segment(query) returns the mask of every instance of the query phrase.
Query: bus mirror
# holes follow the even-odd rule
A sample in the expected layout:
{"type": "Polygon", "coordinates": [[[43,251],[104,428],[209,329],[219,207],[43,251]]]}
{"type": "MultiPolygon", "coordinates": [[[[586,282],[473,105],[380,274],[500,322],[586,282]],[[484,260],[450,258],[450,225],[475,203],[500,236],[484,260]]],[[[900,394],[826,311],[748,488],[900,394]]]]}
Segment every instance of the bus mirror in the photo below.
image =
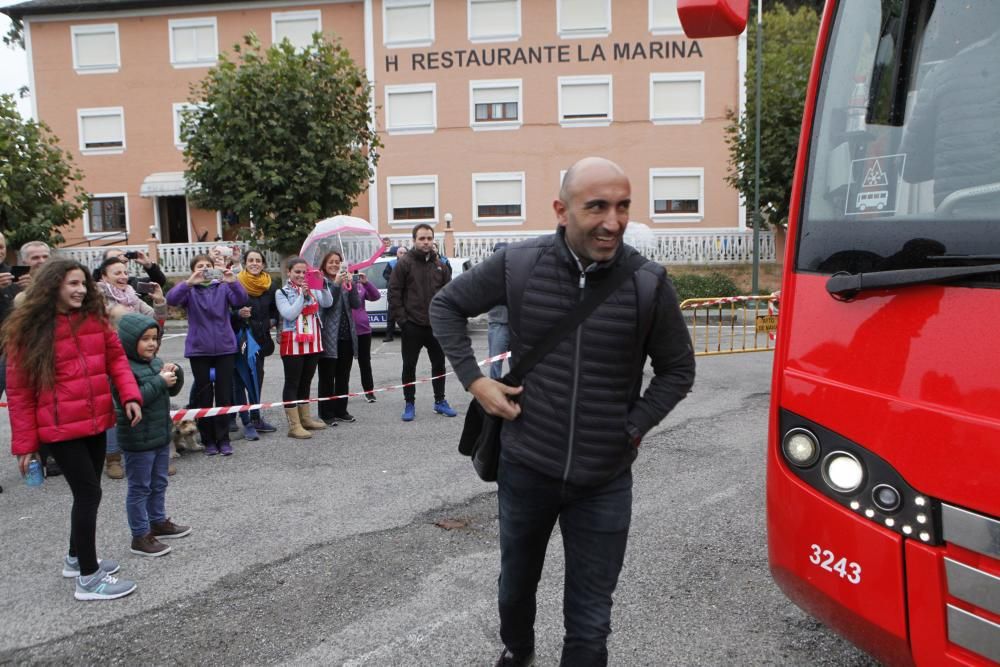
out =
{"type": "Polygon", "coordinates": [[[677,0],[677,10],[681,23],[687,36],[692,39],[701,38],[737,36],[745,30],[749,14],[749,0],[677,0]]]}

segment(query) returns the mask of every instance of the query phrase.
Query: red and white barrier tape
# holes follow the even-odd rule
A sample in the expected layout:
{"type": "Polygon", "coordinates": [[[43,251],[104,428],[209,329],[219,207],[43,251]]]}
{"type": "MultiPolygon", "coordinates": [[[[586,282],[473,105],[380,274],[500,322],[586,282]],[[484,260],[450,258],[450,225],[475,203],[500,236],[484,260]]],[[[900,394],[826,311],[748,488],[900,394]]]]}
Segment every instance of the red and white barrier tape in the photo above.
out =
{"type": "MultiPolygon", "coordinates": [[[[452,375],[455,371],[449,371],[441,375],[418,379],[413,382],[376,388],[369,392],[352,392],[342,395],[281,402],[276,402],[206,408],[195,408],[174,410],[170,412],[173,422],[188,421],[201,418],[232,414],[275,407],[283,407],[334,400],[339,399],[360,397],[370,393],[373,394],[386,392],[429,382],[452,375]]],[[[509,351],[477,362],[479,366],[506,359],[511,355],[509,351]]]]}
{"type": "MultiPolygon", "coordinates": [[[[709,301],[703,301],[686,305],[682,305],[682,309],[688,310],[725,304],[737,303],[751,301],[759,301],[763,297],[757,296],[735,296],[731,297],[723,297],[709,301]]],[[[780,291],[770,294],[767,298],[769,307],[780,298],[780,291]]]]}

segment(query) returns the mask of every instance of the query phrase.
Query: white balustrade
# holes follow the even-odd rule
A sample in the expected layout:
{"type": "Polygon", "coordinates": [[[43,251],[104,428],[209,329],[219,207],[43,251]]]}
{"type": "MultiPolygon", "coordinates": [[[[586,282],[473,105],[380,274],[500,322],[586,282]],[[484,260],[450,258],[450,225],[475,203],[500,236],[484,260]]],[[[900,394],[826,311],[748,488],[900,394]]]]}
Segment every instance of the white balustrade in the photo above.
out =
{"type": "MultiPolygon", "coordinates": [[[[208,255],[213,247],[220,245],[239,245],[245,253],[250,246],[243,242],[215,242],[163,244],[158,245],[159,266],[167,276],[178,277],[185,277],[191,274],[190,262],[196,256],[201,254],[208,255]]],[[[265,261],[268,270],[274,272],[279,269],[280,258],[278,254],[272,251],[264,251],[265,261]]]]}
{"type": "MultiPolygon", "coordinates": [[[[91,269],[97,269],[102,262],[104,253],[110,247],[126,252],[135,251],[150,252],[147,245],[117,245],[113,246],[93,247],[61,247],[56,249],[56,253],[59,257],[72,259],[91,269]]],[[[129,262],[128,266],[130,275],[141,277],[145,276],[145,273],[137,262],[129,262]]]]}

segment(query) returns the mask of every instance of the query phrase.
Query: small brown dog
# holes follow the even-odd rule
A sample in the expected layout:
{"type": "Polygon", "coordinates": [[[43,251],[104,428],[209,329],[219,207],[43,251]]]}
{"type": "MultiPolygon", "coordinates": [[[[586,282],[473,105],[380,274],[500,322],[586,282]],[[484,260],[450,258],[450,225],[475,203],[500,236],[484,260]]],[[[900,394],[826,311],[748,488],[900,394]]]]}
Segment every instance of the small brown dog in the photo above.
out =
{"type": "Polygon", "coordinates": [[[179,451],[200,451],[204,449],[202,445],[198,443],[197,438],[198,429],[196,423],[191,420],[185,420],[174,423],[171,442],[170,458],[179,458],[179,451]]]}

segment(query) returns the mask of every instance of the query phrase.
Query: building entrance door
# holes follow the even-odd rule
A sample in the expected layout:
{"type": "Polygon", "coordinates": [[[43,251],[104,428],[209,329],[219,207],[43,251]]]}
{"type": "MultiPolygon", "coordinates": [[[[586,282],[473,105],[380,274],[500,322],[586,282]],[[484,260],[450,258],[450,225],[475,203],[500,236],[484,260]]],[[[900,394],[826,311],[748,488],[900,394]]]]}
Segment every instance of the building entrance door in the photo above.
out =
{"type": "Polygon", "coordinates": [[[157,198],[158,206],[159,224],[163,243],[189,243],[187,206],[186,197],[182,196],[162,196],[157,198]]]}

